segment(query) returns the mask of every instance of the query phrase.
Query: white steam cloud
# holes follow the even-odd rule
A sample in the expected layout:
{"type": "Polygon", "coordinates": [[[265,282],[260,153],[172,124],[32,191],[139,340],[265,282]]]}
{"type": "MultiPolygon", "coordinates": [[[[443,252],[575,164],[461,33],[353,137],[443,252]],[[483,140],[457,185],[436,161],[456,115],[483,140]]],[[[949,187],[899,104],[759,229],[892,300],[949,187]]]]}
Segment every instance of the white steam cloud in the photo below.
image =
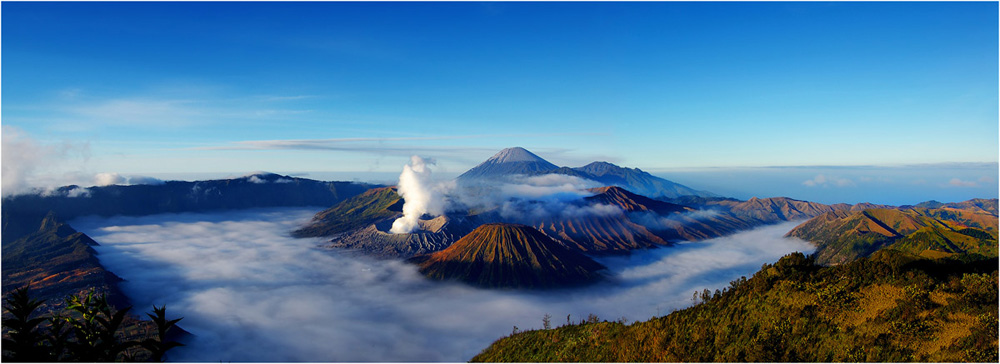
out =
{"type": "Polygon", "coordinates": [[[409,164],[405,165],[399,179],[398,192],[404,198],[403,216],[393,222],[390,233],[411,233],[419,228],[419,219],[425,214],[438,215],[451,211],[461,214],[471,211],[496,211],[506,220],[524,223],[532,223],[540,219],[556,217],[574,218],[586,215],[607,216],[624,213],[618,206],[582,203],[582,199],[595,194],[586,189],[604,186],[598,182],[574,176],[555,174],[533,176],[513,175],[501,180],[462,184],[456,181],[436,182],[431,179],[431,171],[428,165],[433,165],[433,160],[412,156],[409,164]]]}
{"type": "Polygon", "coordinates": [[[643,320],[691,305],[692,291],[723,288],[732,280],[751,275],[763,265],[793,251],[811,252],[814,248],[802,240],[781,238],[796,222],[769,226],[723,238],[680,244],[673,247],[632,252],[629,256],[598,259],[615,275],[612,279],[592,286],[546,292],[477,289],[460,284],[431,281],[421,276],[413,265],[394,260],[376,260],[347,251],[316,248],[321,239],[293,239],[287,232],[310,220],[316,210],[283,208],[250,210],[205,214],[169,214],[138,217],[86,217],[70,223],[99,242],[99,258],[106,267],[127,280],[121,286],[132,299],[137,311],[147,311],[153,305],[166,304],[169,317],[185,317],[179,324],[196,336],[188,345],[171,351],[170,361],[391,362],[465,362],[497,339],[510,333],[514,325],[523,330],[542,327],[542,316],[549,313],[555,326],[563,324],[567,314],[576,322],[592,313],[606,319],[643,320]]]}
{"type": "Polygon", "coordinates": [[[595,194],[586,189],[603,186],[597,182],[573,176],[554,174],[535,176],[514,176],[505,181],[467,186],[453,186],[449,191],[452,204],[451,209],[457,210],[468,209],[483,211],[496,209],[504,218],[527,223],[535,219],[554,217],[577,217],[587,214],[595,214],[601,216],[611,215],[623,212],[619,207],[607,205],[579,205],[582,199],[595,194]]]}
{"type": "Polygon", "coordinates": [[[89,144],[65,142],[52,144],[42,143],[32,138],[25,132],[18,128],[4,125],[2,129],[2,161],[0,161],[0,179],[2,183],[2,195],[7,196],[28,193],[45,193],[59,186],[74,184],[78,184],[80,172],[53,172],[59,167],[70,162],[72,158],[78,157],[85,161],[89,158],[89,144]]]}
{"type": "Polygon", "coordinates": [[[415,155],[411,159],[409,164],[405,166],[400,176],[397,191],[404,201],[403,209],[403,216],[393,222],[390,232],[395,233],[411,233],[419,228],[419,220],[422,215],[427,213],[439,215],[444,212],[445,202],[440,187],[436,187],[431,179],[431,169],[427,166],[435,164],[433,159],[425,159],[415,155]]]}
{"type": "Polygon", "coordinates": [[[124,176],[118,173],[99,173],[94,176],[95,185],[98,186],[121,185],[157,185],[164,184],[164,181],[153,177],[135,175],[129,176],[124,176]]]}

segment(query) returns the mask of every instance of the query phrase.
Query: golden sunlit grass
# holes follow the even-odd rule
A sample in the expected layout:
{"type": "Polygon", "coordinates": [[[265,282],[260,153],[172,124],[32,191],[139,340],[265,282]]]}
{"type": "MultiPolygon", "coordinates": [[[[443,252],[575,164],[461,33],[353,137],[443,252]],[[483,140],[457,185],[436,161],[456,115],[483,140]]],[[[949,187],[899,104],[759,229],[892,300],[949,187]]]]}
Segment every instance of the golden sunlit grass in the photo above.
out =
{"type": "Polygon", "coordinates": [[[961,259],[927,260],[893,250],[883,250],[868,258],[833,267],[821,267],[802,255],[793,254],[765,267],[747,281],[735,281],[724,292],[699,294],[700,304],[670,315],[628,325],[608,322],[575,323],[553,329],[524,332],[499,340],[472,360],[479,361],[557,362],[561,361],[660,362],[829,362],[902,362],[921,361],[944,362],[997,361],[997,259],[963,255],[961,259]]]}

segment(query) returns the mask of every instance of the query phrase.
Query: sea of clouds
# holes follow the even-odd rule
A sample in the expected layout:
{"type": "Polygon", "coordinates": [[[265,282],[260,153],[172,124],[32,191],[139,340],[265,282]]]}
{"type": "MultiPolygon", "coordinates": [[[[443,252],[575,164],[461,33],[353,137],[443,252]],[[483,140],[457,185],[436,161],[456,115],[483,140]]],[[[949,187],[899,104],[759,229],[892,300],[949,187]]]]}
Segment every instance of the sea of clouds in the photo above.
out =
{"type": "Polygon", "coordinates": [[[166,214],[137,217],[85,217],[70,223],[99,242],[100,261],[109,269],[127,280],[121,285],[134,302],[136,312],[147,312],[152,305],[166,304],[169,317],[185,317],[179,324],[196,336],[187,346],[170,352],[170,360],[207,362],[224,361],[348,361],[352,362],[467,361],[498,338],[510,334],[515,326],[522,330],[542,327],[542,316],[550,314],[554,327],[565,323],[567,314],[576,322],[592,313],[603,319],[644,320],[689,306],[694,290],[723,288],[732,280],[755,273],[761,266],[794,251],[811,252],[814,248],[804,241],[782,237],[796,222],[769,226],[726,237],[598,259],[609,268],[612,278],[590,287],[545,291],[485,290],[456,283],[429,281],[419,274],[414,266],[398,260],[376,260],[354,252],[321,248],[322,239],[291,239],[289,231],[309,221],[317,209],[275,208],[211,213],[166,214]]]}

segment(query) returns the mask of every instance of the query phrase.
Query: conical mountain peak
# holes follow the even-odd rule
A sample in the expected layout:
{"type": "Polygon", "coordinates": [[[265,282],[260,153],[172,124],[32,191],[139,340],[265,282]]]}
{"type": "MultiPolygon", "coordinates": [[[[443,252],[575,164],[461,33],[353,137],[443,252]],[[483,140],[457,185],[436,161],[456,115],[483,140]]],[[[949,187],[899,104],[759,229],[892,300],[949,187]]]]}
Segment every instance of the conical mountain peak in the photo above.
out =
{"type": "Polygon", "coordinates": [[[540,157],[521,147],[513,147],[509,148],[505,148],[487,160],[487,162],[501,163],[514,162],[538,162],[549,163],[540,157]]]}
{"type": "Polygon", "coordinates": [[[604,266],[580,253],[566,248],[534,228],[525,225],[498,223],[481,225],[446,249],[417,259],[422,273],[433,279],[454,279],[483,287],[506,288],[548,288],[587,283],[600,278],[604,266]]]}
{"type": "Polygon", "coordinates": [[[470,179],[489,179],[519,174],[534,174],[558,169],[559,167],[547,161],[525,149],[520,147],[510,147],[502,150],[482,163],[459,176],[459,180],[470,179]]]}

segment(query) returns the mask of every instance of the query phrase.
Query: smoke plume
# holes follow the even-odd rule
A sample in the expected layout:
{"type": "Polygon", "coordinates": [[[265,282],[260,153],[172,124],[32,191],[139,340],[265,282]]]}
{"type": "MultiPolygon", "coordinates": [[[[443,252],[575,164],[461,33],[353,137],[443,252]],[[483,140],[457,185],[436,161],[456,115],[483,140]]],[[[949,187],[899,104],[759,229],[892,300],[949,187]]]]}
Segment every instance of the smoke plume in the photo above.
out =
{"type": "Polygon", "coordinates": [[[408,165],[404,166],[403,171],[400,175],[397,190],[404,200],[403,211],[403,216],[393,222],[390,232],[395,233],[410,233],[419,228],[418,221],[422,215],[428,213],[438,215],[443,214],[445,203],[440,189],[435,187],[431,179],[431,169],[427,166],[435,164],[433,159],[424,159],[418,156],[414,155],[408,165]]]}

